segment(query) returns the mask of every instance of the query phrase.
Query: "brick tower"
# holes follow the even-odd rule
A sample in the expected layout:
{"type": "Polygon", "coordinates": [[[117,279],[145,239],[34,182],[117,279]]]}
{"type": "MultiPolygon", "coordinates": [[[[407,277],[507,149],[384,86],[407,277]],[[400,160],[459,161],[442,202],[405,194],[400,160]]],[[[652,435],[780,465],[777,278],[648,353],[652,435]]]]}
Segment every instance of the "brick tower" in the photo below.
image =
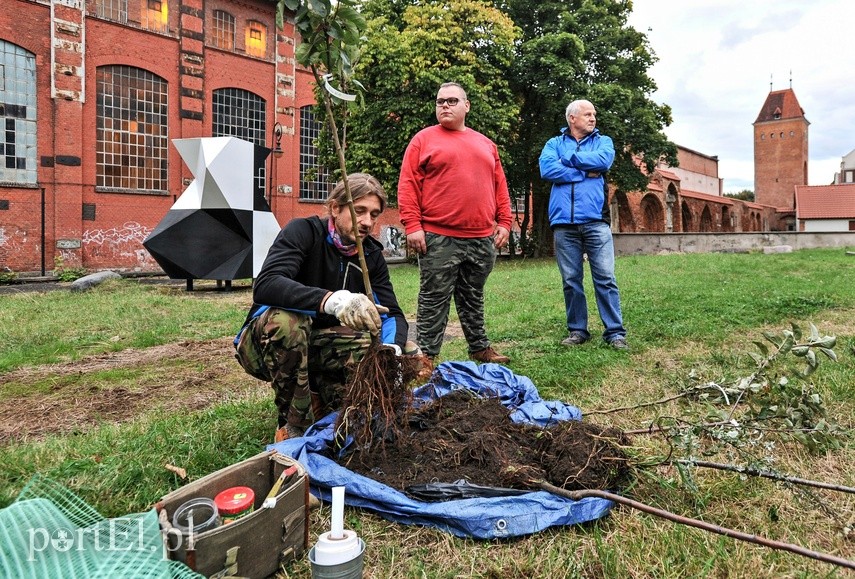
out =
{"type": "Polygon", "coordinates": [[[795,209],[795,185],[808,185],[808,122],[792,88],[785,90],[771,91],[754,123],[754,172],[755,202],[773,206],[784,211],[795,209]]]}

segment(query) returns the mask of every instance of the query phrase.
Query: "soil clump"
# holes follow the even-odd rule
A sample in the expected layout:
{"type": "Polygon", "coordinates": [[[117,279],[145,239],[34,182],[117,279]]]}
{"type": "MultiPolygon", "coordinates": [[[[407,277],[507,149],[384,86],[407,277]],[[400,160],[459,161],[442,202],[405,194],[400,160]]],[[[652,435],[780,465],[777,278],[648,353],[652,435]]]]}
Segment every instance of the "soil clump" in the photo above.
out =
{"type": "Polygon", "coordinates": [[[618,490],[628,484],[631,472],[627,457],[622,448],[630,443],[621,431],[582,421],[561,421],[547,428],[511,421],[510,412],[498,399],[480,397],[467,390],[458,390],[410,412],[407,426],[395,441],[363,446],[339,460],[347,468],[403,492],[419,486],[440,483],[450,484],[460,482],[487,487],[532,490],[543,480],[568,490],[597,489],[618,490]]]}

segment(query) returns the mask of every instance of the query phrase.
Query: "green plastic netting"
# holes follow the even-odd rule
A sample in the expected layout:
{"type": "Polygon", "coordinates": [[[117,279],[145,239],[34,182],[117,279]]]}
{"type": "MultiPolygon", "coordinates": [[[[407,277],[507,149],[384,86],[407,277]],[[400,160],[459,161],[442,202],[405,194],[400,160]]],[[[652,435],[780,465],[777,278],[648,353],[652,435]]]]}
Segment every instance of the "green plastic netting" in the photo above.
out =
{"type": "Polygon", "coordinates": [[[0,511],[0,577],[31,578],[95,578],[194,579],[202,577],[180,562],[168,560],[166,551],[155,510],[110,519],[106,519],[72,492],[46,477],[37,474],[22,491],[14,503],[0,511]]]}

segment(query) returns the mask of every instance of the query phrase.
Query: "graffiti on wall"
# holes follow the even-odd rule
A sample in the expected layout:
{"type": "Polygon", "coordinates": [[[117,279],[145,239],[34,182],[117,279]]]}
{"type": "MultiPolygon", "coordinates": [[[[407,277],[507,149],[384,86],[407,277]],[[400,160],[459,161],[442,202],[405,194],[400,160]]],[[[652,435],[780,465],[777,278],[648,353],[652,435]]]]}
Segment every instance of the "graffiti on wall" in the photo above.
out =
{"type": "Polygon", "coordinates": [[[19,256],[24,252],[28,239],[27,231],[13,228],[0,227],[0,270],[11,270],[16,268],[15,256],[19,256]]]}
{"type": "Polygon", "coordinates": [[[399,258],[406,258],[406,237],[403,230],[394,226],[381,226],[379,239],[384,248],[383,252],[386,257],[399,258]]]}
{"type": "Polygon", "coordinates": [[[128,258],[132,260],[134,265],[139,266],[157,267],[156,263],[149,253],[145,250],[142,244],[152,230],[135,221],[129,221],[120,226],[107,229],[93,229],[84,231],[82,238],[82,243],[84,250],[88,255],[98,259],[126,258],[117,261],[130,265],[128,258]]]}

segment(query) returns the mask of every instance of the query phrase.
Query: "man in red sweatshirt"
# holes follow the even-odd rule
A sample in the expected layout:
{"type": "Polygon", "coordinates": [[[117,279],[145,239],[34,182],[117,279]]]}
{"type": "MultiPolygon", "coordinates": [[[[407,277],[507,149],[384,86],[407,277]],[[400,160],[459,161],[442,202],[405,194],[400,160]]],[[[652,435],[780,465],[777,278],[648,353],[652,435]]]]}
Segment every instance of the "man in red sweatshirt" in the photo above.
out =
{"type": "Polygon", "coordinates": [[[398,188],[398,200],[401,220],[405,228],[408,248],[419,256],[420,278],[417,317],[417,341],[424,354],[432,358],[439,354],[446,326],[452,297],[467,341],[470,358],[478,362],[507,363],[509,358],[495,351],[488,340],[484,324],[484,285],[495,263],[496,250],[507,244],[511,225],[510,199],[506,180],[496,146],[488,137],[464,125],[470,104],[463,86],[452,82],[440,85],[436,100],[436,117],[439,123],[418,132],[409,143],[403,159],[398,188]]]}

